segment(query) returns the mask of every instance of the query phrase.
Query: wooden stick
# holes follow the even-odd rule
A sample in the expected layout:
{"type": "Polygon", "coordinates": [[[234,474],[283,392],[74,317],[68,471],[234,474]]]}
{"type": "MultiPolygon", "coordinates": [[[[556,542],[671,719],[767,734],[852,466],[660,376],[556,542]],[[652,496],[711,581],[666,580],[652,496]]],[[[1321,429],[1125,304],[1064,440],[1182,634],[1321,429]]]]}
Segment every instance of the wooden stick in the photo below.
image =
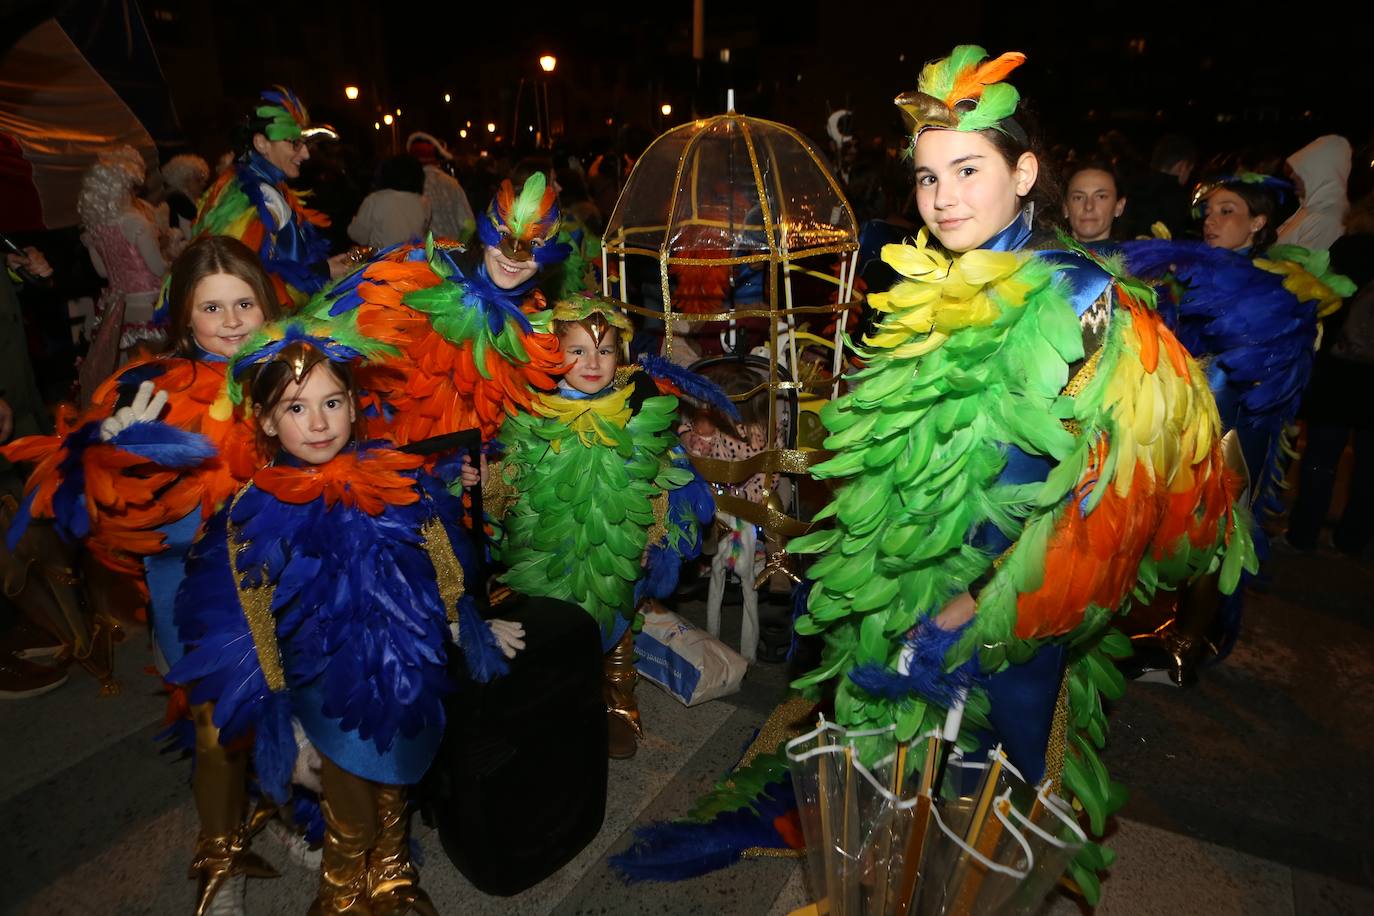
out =
{"type": "Polygon", "coordinates": [[[940,751],[940,740],[935,737],[927,738],[926,749],[917,798],[905,846],[902,874],[897,897],[893,903],[893,916],[905,916],[915,892],[925,845],[925,837],[929,827],[934,782],[940,751]]]}
{"type": "MultiPolygon", "coordinates": [[[[994,817],[989,825],[989,817],[1002,767],[1002,757],[998,753],[989,764],[975,807],[965,839],[967,844],[989,859],[1001,835],[1001,822],[994,817]]],[[[971,911],[986,869],[979,863],[975,863],[970,854],[966,850],[960,856],[954,872],[955,878],[951,883],[959,888],[950,912],[956,916],[967,916],[971,911]]]]}

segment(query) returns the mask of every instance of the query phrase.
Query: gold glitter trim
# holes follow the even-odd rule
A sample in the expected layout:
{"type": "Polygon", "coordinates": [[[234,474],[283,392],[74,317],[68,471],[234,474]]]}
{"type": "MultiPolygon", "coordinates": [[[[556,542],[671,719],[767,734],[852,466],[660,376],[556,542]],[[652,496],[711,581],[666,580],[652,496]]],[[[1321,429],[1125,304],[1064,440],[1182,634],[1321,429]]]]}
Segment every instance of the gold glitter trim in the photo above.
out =
{"type": "Polygon", "coordinates": [[[1099,348],[1088,359],[1064,388],[1062,394],[1068,397],[1077,397],[1094,378],[1097,368],[1100,363],[1103,350],[1099,348]]]}
{"type": "Polygon", "coordinates": [[[497,522],[504,519],[510,508],[515,502],[518,495],[512,481],[508,479],[504,471],[505,463],[493,462],[488,464],[487,480],[482,485],[482,502],[484,513],[497,522]]]}
{"type": "Polygon", "coordinates": [[[449,623],[458,621],[457,603],[465,593],[465,582],[464,571],[453,550],[451,543],[440,519],[432,518],[421,527],[422,544],[429,556],[435,572],[437,584],[449,623]]]}
{"type": "Polygon", "coordinates": [[[652,500],[654,516],[654,521],[648,531],[646,545],[651,547],[658,544],[667,534],[668,491],[660,491],[652,500]]]}
{"type": "Polygon", "coordinates": [[[760,847],[752,847],[741,852],[742,858],[780,858],[795,859],[804,858],[806,854],[806,849],[784,849],[760,847]]]}
{"type": "MultiPolygon", "coordinates": [[[[238,563],[239,553],[250,543],[237,540],[237,529],[226,521],[231,573],[241,606],[250,628],[259,662],[269,689],[277,692],[286,688],[279,646],[275,631],[275,619],[272,613],[272,606],[275,590],[273,585],[248,588],[242,586],[238,563]]],[[[246,492],[246,488],[238,493],[231,504],[230,515],[241,496],[246,492]]]]}
{"type": "Polygon", "coordinates": [[[759,473],[785,473],[806,474],[812,466],[832,458],[835,452],[822,450],[782,449],[770,449],[745,459],[731,460],[692,456],[691,461],[698,471],[708,482],[725,484],[742,482],[759,473]]]}
{"type": "Polygon", "coordinates": [[[810,714],[816,704],[800,694],[794,694],[786,699],[773,710],[737,765],[737,770],[747,767],[760,754],[774,752],[786,742],[811,729],[810,714]]]}
{"type": "Polygon", "coordinates": [[[1058,795],[1063,793],[1062,779],[1064,760],[1067,747],[1069,720],[1068,685],[1069,672],[1066,668],[1059,690],[1053,714],[1051,727],[1047,744],[1045,774],[1050,779],[1053,793],[1058,795]]]}

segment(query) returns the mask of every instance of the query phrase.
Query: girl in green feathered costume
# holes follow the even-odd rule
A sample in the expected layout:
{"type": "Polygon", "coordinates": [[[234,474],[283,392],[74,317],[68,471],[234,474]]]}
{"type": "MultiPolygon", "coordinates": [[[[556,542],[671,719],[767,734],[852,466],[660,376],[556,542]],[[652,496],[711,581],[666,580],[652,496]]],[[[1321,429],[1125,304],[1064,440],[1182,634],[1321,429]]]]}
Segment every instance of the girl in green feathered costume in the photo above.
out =
{"type": "MultiPolygon", "coordinates": [[[[926,226],[913,243],[885,246],[882,257],[901,276],[892,290],[868,297],[883,321],[864,341],[866,366],[853,380],[854,390],[821,412],[835,456],[813,471],[842,485],[824,513],[834,525],[792,542],[793,552],[816,554],[808,610],[796,630],[826,637],[822,664],[798,684],[809,689],[833,681],[837,721],[857,730],[896,724],[899,742],[942,726],[950,709],[962,711],[961,745],[971,748],[999,743],[1027,780],[1049,779],[1086,814],[1096,834],[1126,796],[1097,758],[1107,732],[1101,697],[1118,697],[1124,685],[1111,660],[1129,652],[1129,641],[1108,626],[1132,602],[1219,568],[1222,590],[1234,589],[1242,564],[1253,564],[1236,474],[1224,465],[1216,407],[1201,371],[1159,320],[1149,291],[1069,241],[1038,236],[1034,220],[1039,161],[1015,115],[1019,94],[1001,79],[1025,59],[1015,52],[990,61],[983,49],[966,45],[923,70],[918,91],[896,99],[912,128],[918,205],[926,226]]],[[[1090,843],[1070,871],[1090,901],[1098,896],[1097,871],[1110,863],[1109,851],[1090,843]]],[[[859,747],[870,758],[885,752],[872,743],[859,747]]]]}
{"type": "Polygon", "coordinates": [[[618,369],[623,343],[630,333],[630,322],[609,300],[575,297],[555,306],[553,325],[563,347],[565,372],[556,393],[536,395],[532,412],[511,416],[497,435],[505,454],[488,474],[484,497],[490,515],[499,522],[494,543],[494,556],[509,568],[501,580],[519,593],[561,599],[578,604],[599,623],[607,655],[605,692],[611,757],[632,757],[642,729],[633,693],[635,684],[633,619],[641,601],[667,596],[676,587],[679,563],[700,552],[700,527],[715,511],[708,486],[695,474],[675,435],[679,388],[711,387],[706,381],[648,358],[640,365],[618,369]]]}

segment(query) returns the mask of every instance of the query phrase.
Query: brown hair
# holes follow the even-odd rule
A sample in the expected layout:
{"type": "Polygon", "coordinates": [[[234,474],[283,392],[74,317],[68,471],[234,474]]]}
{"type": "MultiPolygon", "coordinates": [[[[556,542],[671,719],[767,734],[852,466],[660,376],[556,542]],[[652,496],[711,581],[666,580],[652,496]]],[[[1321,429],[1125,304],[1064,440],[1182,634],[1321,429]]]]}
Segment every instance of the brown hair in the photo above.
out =
{"type": "Polygon", "coordinates": [[[172,264],[167,295],[171,326],[167,354],[185,358],[194,358],[198,351],[191,324],[196,287],[204,278],[217,274],[226,274],[239,278],[249,285],[267,321],[277,320],[281,313],[274,286],[255,253],[242,242],[232,237],[208,235],[193,241],[172,264]]]}
{"type": "MultiPolygon", "coordinates": [[[[252,369],[252,375],[245,386],[257,420],[256,439],[259,452],[268,459],[274,458],[281,446],[277,436],[270,436],[262,429],[261,418],[271,413],[281,401],[289,384],[295,381],[292,365],[286,359],[275,359],[252,369]]],[[[364,436],[364,420],[353,372],[347,364],[321,358],[306,370],[305,377],[323,364],[343,387],[353,409],[354,415],[351,441],[360,442],[364,436]]]]}
{"type": "Polygon", "coordinates": [[[1241,180],[1223,181],[1201,201],[1204,217],[1207,200],[1218,191],[1223,190],[1229,191],[1237,195],[1247,207],[1249,218],[1264,217],[1266,222],[1253,235],[1253,241],[1250,247],[1253,252],[1258,253],[1265,251],[1277,241],[1279,221],[1278,217],[1279,203],[1277,195],[1263,185],[1248,183],[1241,180]]]}
{"type": "Polygon", "coordinates": [[[599,313],[593,313],[586,318],[579,320],[571,320],[555,319],[552,323],[553,333],[557,336],[561,343],[571,328],[575,326],[583,328],[595,343],[610,333],[615,333],[617,337],[616,351],[618,364],[624,364],[628,359],[628,346],[630,341],[626,331],[608,322],[599,313]],[[600,323],[600,328],[595,327],[600,323]]]}

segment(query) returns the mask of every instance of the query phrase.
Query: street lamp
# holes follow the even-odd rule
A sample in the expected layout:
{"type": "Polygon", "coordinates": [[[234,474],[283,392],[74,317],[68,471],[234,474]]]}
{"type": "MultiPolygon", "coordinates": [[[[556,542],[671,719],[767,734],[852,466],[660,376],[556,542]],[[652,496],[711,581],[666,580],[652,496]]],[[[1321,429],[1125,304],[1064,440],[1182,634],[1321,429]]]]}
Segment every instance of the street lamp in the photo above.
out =
{"type": "Polygon", "coordinates": [[[668,103],[663,103],[660,108],[661,113],[665,117],[669,117],[672,113],[672,105],[668,103]]]}
{"type": "Polygon", "coordinates": [[[360,91],[358,87],[354,85],[349,85],[344,88],[344,93],[347,99],[351,101],[357,100],[359,97],[360,91]]]}
{"type": "Polygon", "coordinates": [[[395,112],[395,113],[397,117],[401,116],[402,112],[401,108],[397,108],[395,112]]]}
{"type": "Polygon", "coordinates": [[[451,93],[444,93],[444,103],[451,103],[451,93]]]}
{"type": "Polygon", "coordinates": [[[555,69],[557,62],[556,57],[550,54],[546,54],[539,58],[539,63],[543,71],[547,73],[552,73],[555,69]]]}
{"type": "Polygon", "coordinates": [[[468,135],[468,131],[464,128],[459,130],[459,135],[461,139],[466,139],[468,135]]]}
{"type": "Polygon", "coordinates": [[[394,121],[393,117],[389,112],[383,116],[383,122],[387,125],[392,125],[394,121]]]}
{"type": "Polygon", "coordinates": [[[487,131],[494,134],[497,128],[495,122],[488,122],[486,126],[487,131]]]}
{"type": "Polygon", "coordinates": [[[381,128],[381,123],[379,122],[374,122],[374,129],[379,131],[381,128]]]}

